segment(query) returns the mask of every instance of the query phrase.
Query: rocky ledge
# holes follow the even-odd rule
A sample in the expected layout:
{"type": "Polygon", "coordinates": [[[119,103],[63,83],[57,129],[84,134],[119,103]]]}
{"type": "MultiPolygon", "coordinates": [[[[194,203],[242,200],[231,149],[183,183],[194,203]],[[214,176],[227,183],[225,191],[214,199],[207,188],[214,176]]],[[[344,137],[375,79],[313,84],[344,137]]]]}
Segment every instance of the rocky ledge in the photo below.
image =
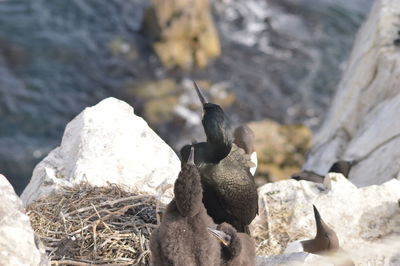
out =
{"type": "MultiPolygon", "coordinates": [[[[291,241],[311,238],[315,233],[315,225],[312,216],[312,204],[318,207],[325,222],[336,231],[341,246],[357,265],[400,265],[400,197],[399,164],[398,136],[400,131],[397,115],[399,109],[398,78],[400,54],[397,28],[400,6],[398,0],[380,0],[375,3],[370,15],[359,34],[351,57],[328,118],[316,137],[313,149],[305,167],[323,173],[335,159],[348,159],[357,161],[349,180],[338,174],[328,174],[323,185],[305,181],[285,180],[264,185],[259,190],[259,215],[252,223],[252,231],[257,243],[258,265],[328,265],[323,257],[304,253],[280,254],[291,241]]],[[[107,186],[111,183],[119,185],[128,191],[141,191],[154,195],[162,205],[172,199],[172,185],[180,169],[180,161],[170,147],[149,128],[144,120],[134,114],[132,106],[113,98],[108,98],[93,107],[87,108],[66,126],[61,145],[52,151],[35,169],[31,180],[21,197],[25,206],[50,193],[63,193],[61,188],[78,185],[82,182],[94,186],[107,186]]],[[[0,208],[0,265],[48,265],[48,261],[43,254],[40,242],[34,233],[20,201],[6,179],[0,175],[0,200],[3,204],[0,208]]]]}
{"type": "MultiPolygon", "coordinates": [[[[400,181],[394,179],[382,185],[358,188],[340,174],[328,174],[325,184],[317,184],[306,181],[285,180],[267,184],[259,188],[259,215],[252,223],[252,231],[257,243],[258,265],[291,265],[296,264],[315,265],[327,263],[322,257],[305,253],[281,254],[289,242],[311,238],[315,233],[315,223],[312,217],[312,203],[318,207],[324,220],[337,232],[341,245],[358,265],[382,262],[388,266],[399,257],[400,209],[398,201],[400,197],[400,181]]],[[[173,151],[148,127],[144,120],[134,114],[133,109],[125,102],[109,97],[93,107],[87,108],[67,125],[60,147],[53,150],[35,169],[30,183],[22,194],[23,201],[27,205],[50,193],[63,193],[63,187],[74,186],[84,181],[87,185],[98,186],[107,186],[112,183],[118,185],[131,192],[142,191],[156,196],[161,202],[166,203],[172,198],[172,185],[180,169],[180,162],[173,151]]],[[[33,241],[33,234],[26,216],[24,216],[27,233],[34,248],[30,252],[35,251],[41,258],[33,241]]],[[[7,239],[9,249],[15,252],[15,247],[19,245],[19,238],[7,239]]],[[[14,192],[8,188],[2,197],[3,202],[10,197],[17,199],[14,192]]],[[[8,205],[8,207],[17,209],[22,207],[8,205]]]]}

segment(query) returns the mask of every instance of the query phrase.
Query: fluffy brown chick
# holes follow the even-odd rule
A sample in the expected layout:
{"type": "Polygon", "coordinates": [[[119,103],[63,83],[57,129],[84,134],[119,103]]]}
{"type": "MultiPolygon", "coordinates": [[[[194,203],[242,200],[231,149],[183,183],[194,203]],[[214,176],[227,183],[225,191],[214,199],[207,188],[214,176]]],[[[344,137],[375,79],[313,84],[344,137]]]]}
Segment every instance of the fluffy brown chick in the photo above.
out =
{"type": "Polygon", "coordinates": [[[150,240],[150,248],[152,256],[152,262],[154,266],[165,266],[169,265],[180,266],[212,266],[220,265],[220,250],[218,241],[208,232],[207,227],[212,225],[213,221],[207,214],[207,212],[202,202],[202,189],[199,172],[194,164],[193,157],[194,152],[192,147],[188,162],[183,166],[175,183],[174,189],[175,197],[168,205],[160,226],[153,231],[150,240]]]}
{"type": "Polygon", "coordinates": [[[255,265],[255,245],[253,240],[248,234],[244,233],[238,233],[234,227],[227,223],[223,223],[217,226],[217,230],[209,229],[210,232],[220,241],[221,245],[221,265],[226,266],[251,266],[255,265]]]}

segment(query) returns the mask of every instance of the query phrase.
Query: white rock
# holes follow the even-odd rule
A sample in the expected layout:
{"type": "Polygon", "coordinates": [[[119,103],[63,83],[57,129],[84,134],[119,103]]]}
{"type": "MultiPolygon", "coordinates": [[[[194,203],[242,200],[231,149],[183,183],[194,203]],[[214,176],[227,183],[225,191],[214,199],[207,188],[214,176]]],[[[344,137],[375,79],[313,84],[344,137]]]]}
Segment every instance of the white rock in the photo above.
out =
{"type": "Polygon", "coordinates": [[[320,173],[326,173],[332,163],[338,159],[356,160],[358,163],[350,170],[349,179],[358,186],[365,186],[375,184],[381,184],[400,174],[400,122],[399,118],[400,102],[400,47],[394,45],[394,40],[400,37],[399,34],[400,0],[379,0],[375,1],[369,16],[357,35],[353,50],[329,113],[326,120],[314,139],[314,146],[311,151],[304,168],[320,173]]]}
{"type": "Polygon", "coordinates": [[[296,241],[289,243],[283,253],[286,254],[299,252],[303,252],[304,250],[302,242],[301,241],[303,240],[296,240],[296,241]]]}
{"type": "Polygon", "coordinates": [[[358,188],[340,174],[327,174],[331,181],[331,189],[325,189],[321,184],[305,181],[288,180],[266,184],[259,189],[259,216],[252,222],[252,232],[256,236],[267,229],[269,238],[265,241],[274,245],[276,254],[283,252],[289,242],[313,238],[316,233],[312,204],[317,207],[323,220],[336,231],[341,246],[358,265],[389,265],[389,261],[400,255],[400,208],[399,204],[400,194],[400,180],[393,179],[379,186],[373,186],[358,188]]]}
{"type": "Polygon", "coordinates": [[[135,115],[133,108],[124,102],[113,98],[107,98],[96,105],[85,109],[67,125],[60,146],[55,149],[35,167],[31,180],[21,196],[24,204],[28,204],[32,201],[64,185],[69,186],[85,181],[96,186],[106,185],[112,183],[125,186],[129,189],[150,193],[159,196],[164,203],[168,202],[172,197],[172,191],[173,183],[180,170],[180,161],[174,152],[147,124],[142,118],[135,115]]]}
{"type": "Polygon", "coordinates": [[[0,265],[14,266],[27,265],[37,266],[38,265],[49,265],[47,258],[38,249],[35,243],[33,228],[32,230],[28,216],[26,215],[20,199],[19,199],[11,185],[5,177],[0,174],[0,257],[0,265]]]}
{"type": "Polygon", "coordinates": [[[320,256],[303,252],[296,252],[298,253],[284,254],[268,256],[258,256],[256,260],[256,266],[306,266],[304,265],[313,266],[333,266],[333,264],[329,263],[325,258],[320,256]]]}

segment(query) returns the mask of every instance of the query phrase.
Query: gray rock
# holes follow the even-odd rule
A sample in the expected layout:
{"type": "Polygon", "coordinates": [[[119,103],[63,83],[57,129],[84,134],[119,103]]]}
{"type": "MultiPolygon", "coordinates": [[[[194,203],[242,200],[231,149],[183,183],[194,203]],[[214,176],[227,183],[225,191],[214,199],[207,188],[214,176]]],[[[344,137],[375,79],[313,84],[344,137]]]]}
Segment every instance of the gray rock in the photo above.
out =
{"type": "Polygon", "coordinates": [[[387,265],[400,254],[400,207],[398,202],[400,198],[400,180],[393,179],[379,186],[375,185],[362,188],[358,188],[340,174],[330,173],[325,178],[330,180],[330,189],[321,184],[305,181],[286,180],[278,182],[266,184],[259,189],[259,216],[252,222],[252,229],[253,235],[269,235],[265,242],[272,254],[278,254],[283,252],[289,242],[314,238],[316,233],[315,222],[312,207],[312,203],[317,207],[323,220],[337,233],[341,247],[357,265],[387,265]]]}
{"type": "Polygon", "coordinates": [[[27,204],[41,196],[57,189],[61,186],[70,186],[85,181],[94,186],[99,186],[114,183],[125,187],[129,190],[136,190],[156,195],[166,204],[172,197],[173,183],[180,170],[180,161],[174,152],[147,124],[143,119],[135,115],[131,106],[124,102],[113,98],[107,98],[96,105],[85,109],[67,125],[60,146],[51,151],[35,168],[31,179],[21,196],[22,201],[27,204]]]}
{"type": "Polygon", "coordinates": [[[365,186],[375,184],[381,184],[394,177],[399,176],[400,170],[400,121],[398,117],[400,105],[400,46],[394,42],[400,38],[399,34],[400,0],[376,0],[368,18],[358,33],[352,52],[329,113],[326,120],[314,139],[314,146],[310,153],[304,168],[320,173],[326,173],[332,163],[338,159],[355,160],[356,164],[352,169],[349,175],[350,180],[358,186],[365,186]]]}
{"type": "Polygon", "coordinates": [[[40,265],[50,265],[45,255],[39,251],[36,245],[34,233],[31,227],[29,219],[25,212],[21,201],[15,193],[11,185],[5,177],[0,174],[0,257],[0,265],[14,266],[29,265],[35,266],[40,265]]]}

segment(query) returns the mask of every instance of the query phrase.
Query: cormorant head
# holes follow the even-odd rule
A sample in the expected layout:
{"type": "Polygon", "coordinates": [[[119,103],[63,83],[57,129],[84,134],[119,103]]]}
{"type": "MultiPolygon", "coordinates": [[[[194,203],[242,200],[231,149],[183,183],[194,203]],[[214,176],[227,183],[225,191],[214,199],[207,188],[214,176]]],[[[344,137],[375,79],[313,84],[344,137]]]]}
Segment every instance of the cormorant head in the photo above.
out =
{"type": "Polygon", "coordinates": [[[207,229],[211,234],[213,236],[223,245],[227,247],[229,247],[229,246],[231,242],[231,236],[223,231],[211,228],[212,227],[207,227],[207,229]]]}
{"type": "Polygon", "coordinates": [[[195,164],[195,158],[194,160],[195,154],[195,150],[193,145],[190,145],[190,152],[187,158],[187,159],[186,163],[182,164],[182,172],[185,168],[187,170],[192,169],[189,171],[197,171],[197,168],[195,164]]]}
{"type": "Polygon", "coordinates": [[[231,123],[229,119],[225,114],[221,107],[216,104],[208,102],[195,82],[193,81],[196,91],[203,106],[203,117],[202,122],[205,133],[207,137],[207,142],[213,150],[212,154],[214,157],[212,161],[217,163],[228,155],[231,149],[232,145],[233,137],[231,123]]]}
{"type": "Polygon", "coordinates": [[[251,128],[246,125],[241,125],[234,130],[234,141],[233,141],[236,145],[244,150],[245,150],[246,154],[247,154],[251,155],[254,151],[254,145],[255,135],[251,128]]]}
{"type": "Polygon", "coordinates": [[[321,248],[321,251],[330,251],[337,250],[339,247],[339,241],[337,236],[334,230],[331,229],[322,219],[316,207],[313,204],[314,215],[316,223],[317,231],[315,239],[315,243],[321,248]]]}
{"type": "Polygon", "coordinates": [[[340,173],[344,175],[347,178],[353,164],[353,162],[352,161],[348,161],[340,160],[336,162],[335,162],[331,167],[328,172],[329,173],[333,172],[336,173],[340,173]]]}
{"type": "Polygon", "coordinates": [[[190,153],[187,162],[183,165],[178,177],[175,181],[174,188],[174,198],[175,204],[180,215],[184,217],[193,217],[198,214],[204,207],[202,200],[203,190],[202,190],[200,174],[194,162],[194,154],[195,150],[192,144],[190,148],[190,153]]]}
{"type": "Polygon", "coordinates": [[[222,258],[227,261],[231,260],[236,257],[241,253],[242,248],[242,244],[237,232],[234,227],[227,223],[222,223],[217,226],[217,230],[207,226],[208,231],[221,243],[222,258]]]}

